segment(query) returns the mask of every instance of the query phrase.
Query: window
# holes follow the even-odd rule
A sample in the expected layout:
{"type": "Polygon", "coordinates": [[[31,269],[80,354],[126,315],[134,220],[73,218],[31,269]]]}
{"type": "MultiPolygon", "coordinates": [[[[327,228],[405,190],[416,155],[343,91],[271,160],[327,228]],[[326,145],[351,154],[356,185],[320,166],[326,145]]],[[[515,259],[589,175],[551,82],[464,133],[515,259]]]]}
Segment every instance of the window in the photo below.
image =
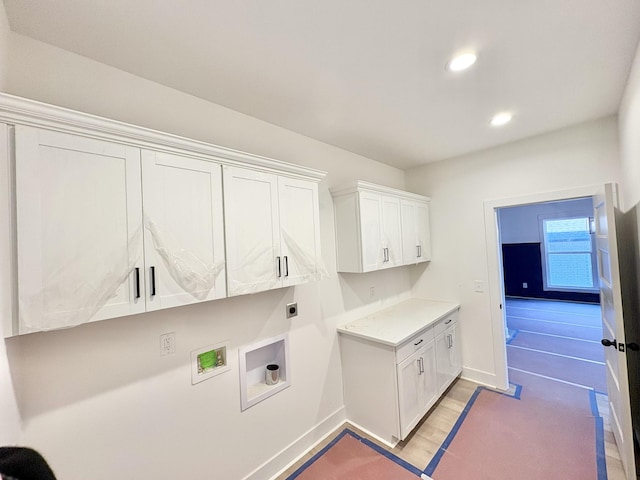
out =
{"type": "Polygon", "coordinates": [[[578,217],[580,218],[542,219],[543,241],[543,264],[545,268],[544,283],[545,290],[575,290],[582,291],[587,290],[592,291],[596,289],[593,244],[591,233],[591,219],[587,217],[578,217]]]}

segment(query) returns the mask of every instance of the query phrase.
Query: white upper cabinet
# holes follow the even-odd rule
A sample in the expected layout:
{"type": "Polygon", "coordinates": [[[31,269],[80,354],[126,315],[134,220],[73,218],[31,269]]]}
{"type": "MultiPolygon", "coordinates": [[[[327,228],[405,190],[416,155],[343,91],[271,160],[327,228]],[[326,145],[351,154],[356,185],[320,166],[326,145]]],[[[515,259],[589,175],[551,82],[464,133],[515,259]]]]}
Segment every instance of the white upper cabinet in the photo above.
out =
{"type": "Polygon", "coordinates": [[[8,286],[6,314],[1,319],[5,336],[71,327],[90,322],[303,283],[317,278],[323,270],[320,258],[318,185],[324,172],[0,93],[0,168],[9,173],[6,183],[11,191],[0,200],[0,209],[8,214],[0,216],[0,247],[8,256],[9,272],[4,273],[0,281],[8,286]]]}
{"type": "Polygon", "coordinates": [[[394,189],[359,181],[345,187],[331,190],[334,201],[338,272],[351,272],[356,273],[374,271],[396,266],[416,263],[430,259],[430,251],[428,197],[422,196],[394,189]]]}
{"type": "Polygon", "coordinates": [[[278,188],[280,231],[280,249],[283,260],[283,286],[291,286],[308,282],[309,280],[318,278],[322,267],[320,244],[319,213],[318,187],[317,182],[279,176],[278,181],[278,188]]]}
{"type": "Polygon", "coordinates": [[[83,323],[145,311],[144,282],[140,149],[89,138],[18,125],[15,130],[18,285],[20,321],[19,333],[67,327],[83,323]]]}
{"type": "Polygon", "coordinates": [[[142,150],[142,175],[143,183],[145,260],[147,311],[222,298],[226,296],[221,165],[217,163],[180,155],[142,150]]]}
{"type": "Polygon", "coordinates": [[[280,176],[273,173],[238,167],[224,166],[223,171],[227,260],[228,292],[230,296],[246,294],[303,283],[316,276],[320,268],[319,217],[317,182],[280,176]]]}
{"type": "Polygon", "coordinates": [[[431,248],[429,218],[429,202],[427,201],[402,199],[401,203],[403,254],[403,263],[406,265],[424,262],[431,260],[431,248]]]}

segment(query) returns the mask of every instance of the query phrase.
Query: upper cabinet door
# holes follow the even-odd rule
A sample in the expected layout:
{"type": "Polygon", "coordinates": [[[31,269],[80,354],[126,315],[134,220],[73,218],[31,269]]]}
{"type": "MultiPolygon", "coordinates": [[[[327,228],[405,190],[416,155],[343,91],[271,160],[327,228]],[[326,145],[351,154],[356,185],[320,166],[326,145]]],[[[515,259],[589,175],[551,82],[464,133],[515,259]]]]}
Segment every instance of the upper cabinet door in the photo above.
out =
{"type": "Polygon", "coordinates": [[[383,263],[383,268],[387,268],[397,266],[403,264],[402,255],[402,237],[401,222],[400,199],[383,195],[381,204],[382,206],[382,235],[383,247],[387,249],[385,253],[386,257],[383,263]]]}
{"type": "Polygon", "coordinates": [[[141,290],[144,283],[142,244],[142,216],[140,152],[137,148],[84,137],[17,125],[15,130],[16,188],[20,333],[67,327],[102,319],[145,311],[145,300],[141,290]]]}
{"type": "Polygon", "coordinates": [[[431,260],[431,249],[429,219],[429,203],[411,200],[402,200],[401,204],[402,224],[403,259],[405,265],[419,263],[431,260]]]}
{"type": "Polygon", "coordinates": [[[382,234],[382,196],[376,193],[368,192],[359,192],[359,211],[362,259],[362,271],[365,272],[382,269],[386,259],[386,251],[384,250],[382,234]]]}
{"type": "Polygon", "coordinates": [[[282,286],[283,262],[280,253],[279,238],[278,179],[276,175],[237,167],[225,166],[223,170],[225,233],[227,258],[227,286],[229,296],[239,295],[258,292],[282,286]]]}
{"type": "Polygon", "coordinates": [[[422,262],[431,261],[431,243],[429,202],[416,202],[415,213],[416,211],[416,221],[415,219],[418,253],[417,261],[422,262]]]}
{"type": "Polygon", "coordinates": [[[147,311],[222,298],[226,296],[221,166],[216,163],[189,157],[151,151],[142,151],[142,170],[144,213],[144,229],[147,311]]]}
{"type": "Polygon", "coordinates": [[[417,263],[419,251],[417,236],[417,228],[416,221],[417,219],[416,206],[415,202],[407,200],[401,200],[401,207],[402,234],[403,246],[403,256],[404,264],[412,264],[417,263]]]}
{"type": "Polygon", "coordinates": [[[284,177],[278,177],[280,232],[280,245],[281,249],[283,286],[290,286],[305,283],[311,279],[317,278],[320,261],[320,241],[318,197],[318,186],[315,182],[284,177]]]}

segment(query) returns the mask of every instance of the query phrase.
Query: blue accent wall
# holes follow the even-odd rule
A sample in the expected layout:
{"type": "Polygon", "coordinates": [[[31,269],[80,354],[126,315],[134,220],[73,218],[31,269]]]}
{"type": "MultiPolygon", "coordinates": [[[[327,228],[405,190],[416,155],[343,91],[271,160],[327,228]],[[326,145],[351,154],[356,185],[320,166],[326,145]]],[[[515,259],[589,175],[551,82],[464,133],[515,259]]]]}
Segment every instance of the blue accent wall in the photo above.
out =
{"type": "Polygon", "coordinates": [[[518,297],[533,298],[599,303],[599,295],[594,293],[545,291],[543,287],[543,277],[541,247],[541,243],[515,243],[515,244],[502,244],[503,269],[505,286],[505,295],[518,297]],[[522,287],[525,282],[528,288],[522,287]]]}

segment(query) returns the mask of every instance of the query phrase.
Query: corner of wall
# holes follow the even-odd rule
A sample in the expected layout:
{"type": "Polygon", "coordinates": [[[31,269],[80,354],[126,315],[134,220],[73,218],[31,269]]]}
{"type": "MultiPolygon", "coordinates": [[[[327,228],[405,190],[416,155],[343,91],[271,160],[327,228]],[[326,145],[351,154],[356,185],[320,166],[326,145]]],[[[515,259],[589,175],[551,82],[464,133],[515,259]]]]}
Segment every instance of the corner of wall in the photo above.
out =
{"type": "Polygon", "coordinates": [[[9,41],[11,33],[3,1],[0,3],[0,91],[6,91],[7,83],[8,59],[9,41]]]}
{"type": "Polygon", "coordinates": [[[618,121],[620,149],[620,160],[622,172],[624,197],[624,209],[627,210],[640,201],[640,161],[640,137],[636,134],[640,128],[640,45],[639,43],[620,105],[618,121]]]}

